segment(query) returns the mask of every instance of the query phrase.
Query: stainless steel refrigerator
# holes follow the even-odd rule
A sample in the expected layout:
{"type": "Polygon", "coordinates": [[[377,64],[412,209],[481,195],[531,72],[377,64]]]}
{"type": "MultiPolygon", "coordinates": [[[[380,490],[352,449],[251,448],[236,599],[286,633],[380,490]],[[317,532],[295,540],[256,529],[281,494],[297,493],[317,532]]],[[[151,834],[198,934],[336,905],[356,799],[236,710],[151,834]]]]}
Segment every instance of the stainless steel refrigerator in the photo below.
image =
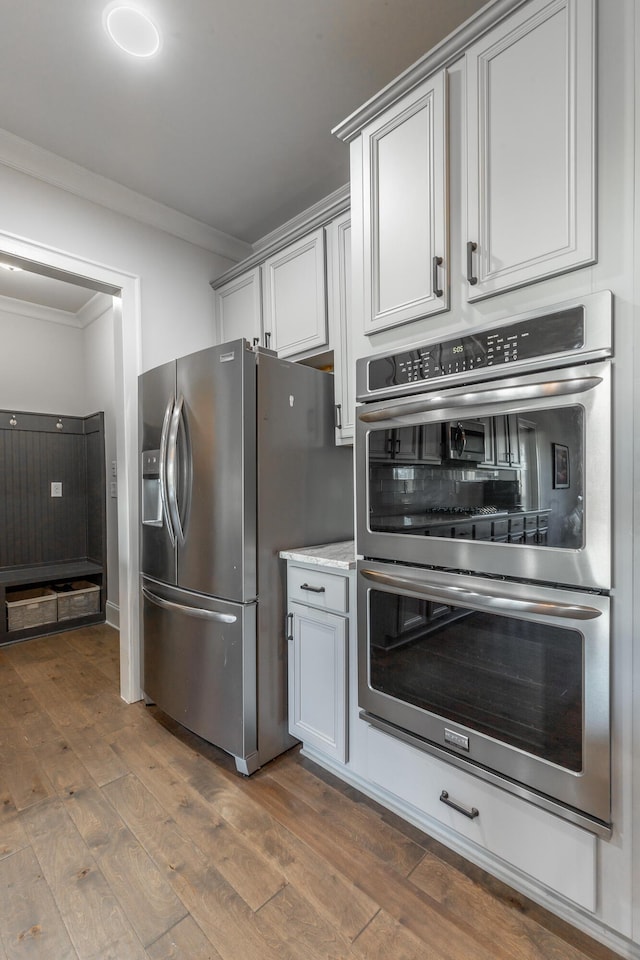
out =
{"type": "Polygon", "coordinates": [[[146,698],[184,726],[234,756],[238,770],[247,775],[295,743],[288,733],[287,706],[284,566],[278,555],[281,549],[351,538],[353,531],[352,458],[350,449],[334,446],[333,391],[331,374],[283,360],[238,340],[184,357],[143,374],[139,380],[141,459],[141,560],[143,607],[143,689],[146,698]]]}

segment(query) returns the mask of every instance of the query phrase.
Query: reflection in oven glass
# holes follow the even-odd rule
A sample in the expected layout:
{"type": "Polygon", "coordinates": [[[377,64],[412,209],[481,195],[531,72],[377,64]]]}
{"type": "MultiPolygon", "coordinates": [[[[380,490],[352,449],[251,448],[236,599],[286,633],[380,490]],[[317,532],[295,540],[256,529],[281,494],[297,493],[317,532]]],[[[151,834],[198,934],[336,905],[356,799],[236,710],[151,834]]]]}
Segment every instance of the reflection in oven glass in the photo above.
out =
{"type": "Polygon", "coordinates": [[[584,547],[584,409],[576,405],[515,414],[390,428],[371,427],[368,440],[369,526],[372,531],[576,549],[584,547]]]}
{"type": "Polygon", "coordinates": [[[447,606],[430,601],[374,590],[370,591],[370,686],[384,694],[486,735],[575,772],[582,770],[583,714],[583,636],[577,631],[537,622],[447,606]]]}

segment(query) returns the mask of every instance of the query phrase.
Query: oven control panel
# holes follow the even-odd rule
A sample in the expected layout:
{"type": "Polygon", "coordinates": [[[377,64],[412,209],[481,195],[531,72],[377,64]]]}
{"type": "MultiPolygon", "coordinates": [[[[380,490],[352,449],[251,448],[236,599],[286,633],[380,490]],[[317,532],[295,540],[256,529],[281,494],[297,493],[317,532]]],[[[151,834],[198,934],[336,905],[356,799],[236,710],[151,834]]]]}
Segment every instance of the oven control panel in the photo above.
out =
{"type": "Polygon", "coordinates": [[[544,316],[516,322],[488,330],[372,359],[368,365],[368,391],[435,380],[439,378],[494,366],[503,366],[518,360],[530,360],[558,353],[565,354],[580,350],[584,345],[584,306],[578,306],[544,316]]]}

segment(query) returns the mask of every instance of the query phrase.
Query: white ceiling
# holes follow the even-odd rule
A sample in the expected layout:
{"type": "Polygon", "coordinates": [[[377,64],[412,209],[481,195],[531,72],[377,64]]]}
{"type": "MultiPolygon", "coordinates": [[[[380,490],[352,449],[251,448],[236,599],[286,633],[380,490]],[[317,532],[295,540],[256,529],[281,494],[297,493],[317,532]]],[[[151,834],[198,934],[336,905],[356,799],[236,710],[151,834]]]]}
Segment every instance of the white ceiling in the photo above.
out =
{"type": "MultiPolygon", "coordinates": [[[[131,59],[110,42],[101,26],[105,0],[18,0],[2,4],[0,39],[0,128],[250,244],[349,181],[348,147],[330,134],[336,125],[485,4],[483,0],[131,0],[152,15],[164,36],[161,54],[150,60],[131,59]]],[[[0,295],[5,294],[7,275],[0,277],[0,295]]]]}

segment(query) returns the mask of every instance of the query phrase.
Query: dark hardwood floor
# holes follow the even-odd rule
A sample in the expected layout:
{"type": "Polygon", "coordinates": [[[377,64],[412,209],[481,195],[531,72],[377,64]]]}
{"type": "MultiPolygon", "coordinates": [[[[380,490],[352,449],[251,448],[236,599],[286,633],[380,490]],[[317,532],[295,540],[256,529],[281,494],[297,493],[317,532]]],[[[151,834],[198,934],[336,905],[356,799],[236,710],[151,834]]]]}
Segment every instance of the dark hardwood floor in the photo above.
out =
{"type": "Polygon", "coordinates": [[[108,626],[96,626],[0,648],[0,960],[23,958],[65,960],[348,960],[611,960],[614,955],[303,758],[296,748],[247,779],[238,775],[230,758],[141,703],[126,705],[118,696],[118,634],[108,626]]]}

